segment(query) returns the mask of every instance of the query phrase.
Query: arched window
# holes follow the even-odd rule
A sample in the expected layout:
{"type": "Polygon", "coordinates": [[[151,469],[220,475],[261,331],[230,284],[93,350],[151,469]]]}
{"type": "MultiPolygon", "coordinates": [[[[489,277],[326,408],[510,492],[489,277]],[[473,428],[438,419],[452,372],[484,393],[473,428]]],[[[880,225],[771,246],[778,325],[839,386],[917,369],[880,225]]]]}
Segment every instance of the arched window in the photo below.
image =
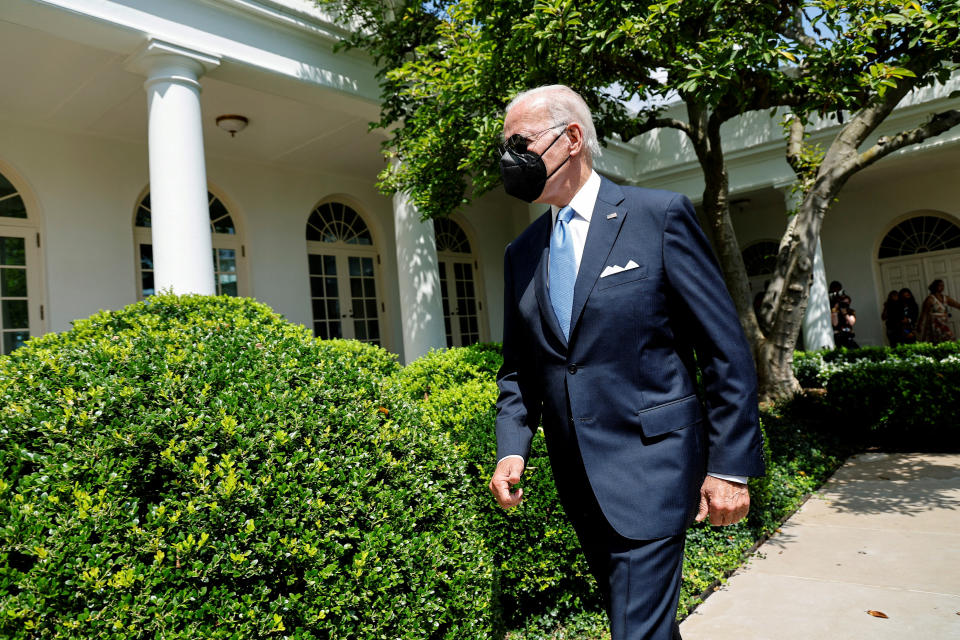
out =
{"type": "Polygon", "coordinates": [[[8,354],[20,346],[31,336],[42,332],[42,317],[43,309],[40,303],[39,252],[39,235],[28,216],[23,196],[7,177],[0,173],[0,354],[8,354]]]}
{"type": "Polygon", "coordinates": [[[306,224],[306,234],[314,330],[314,334],[322,339],[347,338],[382,345],[381,318],[384,308],[379,296],[378,273],[379,259],[370,230],[358,212],[345,203],[333,201],[320,203],[311,213],[306,224]]]}
{"type": "Polygon", "coordinates": [[[944,250],[960,248],[960,227],[945,218],[934,216],[924,215],[910,218],[900,223],[888,232],[881,242],[878,254],[879,259],[905,256],[944,250]]]}
{"type": "MultiPolygon", "coordinates": [[[[216,294],[221,295],[239,296],[244,293],[239,277],[238,261],[243,258],[244,250],[235,223],[223,202],[215,195],[208,191],[208,201],[213,250],[213,260],[216,288],[216,294]]],[[[139,299],[155,294],[151,228],[152,218],[150,195],[148,192],[137,206],[135,225],[135,232],[139,287],[139,299]]]]}
{"type": "Polygon", "coordinates": [[[471,245],[463,228],[453,220],[446,218],[434,219],[434,225],[447,347],[466,346],[481,341],[482,325],[482,306],[477,279],[478,262],[471,250],[471,245]]]}

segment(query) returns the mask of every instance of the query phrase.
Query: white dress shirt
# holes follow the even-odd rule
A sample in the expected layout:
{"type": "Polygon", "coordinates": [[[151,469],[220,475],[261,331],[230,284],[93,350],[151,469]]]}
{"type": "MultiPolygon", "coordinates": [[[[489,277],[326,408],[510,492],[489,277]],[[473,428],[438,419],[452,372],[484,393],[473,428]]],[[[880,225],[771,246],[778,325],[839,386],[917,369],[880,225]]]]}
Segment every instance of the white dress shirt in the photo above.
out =
{"type": "MultiPolygon", "coordinates": [[[[591,171],[591,175],[570,201],[568,205],[576,212],[568,226],[574,246],[576,267],[578,272],[583,253],[591,219],[594,211],[601,184],[601,178],[595,171],[591,171]]],[[[746,484],[747,477],[713,473],[707,474],[722,479],[746,484]]],[[[555,226],[560,207],[551,204],[552,220],[551,230],[555,226]]],[[[505,456],[498,462],[511,457],[523,457],[516,454],[505,456]]]]}

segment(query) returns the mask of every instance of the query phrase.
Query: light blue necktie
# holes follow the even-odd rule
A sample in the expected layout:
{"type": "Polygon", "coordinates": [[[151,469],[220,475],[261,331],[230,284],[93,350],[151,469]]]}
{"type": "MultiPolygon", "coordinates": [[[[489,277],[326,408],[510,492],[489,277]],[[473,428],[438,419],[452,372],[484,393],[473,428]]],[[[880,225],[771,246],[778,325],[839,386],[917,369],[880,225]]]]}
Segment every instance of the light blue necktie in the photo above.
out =
{"type": "Polygon", "coordinates": [[[558,213],[557,220],[551,236],[549,259],[549,292],[551,303],[565,338],[569,338],[574,288],[577,275],[577,270],[574,245],[569,224],[576,212],[571,207],[565,206],[558,213]]]}

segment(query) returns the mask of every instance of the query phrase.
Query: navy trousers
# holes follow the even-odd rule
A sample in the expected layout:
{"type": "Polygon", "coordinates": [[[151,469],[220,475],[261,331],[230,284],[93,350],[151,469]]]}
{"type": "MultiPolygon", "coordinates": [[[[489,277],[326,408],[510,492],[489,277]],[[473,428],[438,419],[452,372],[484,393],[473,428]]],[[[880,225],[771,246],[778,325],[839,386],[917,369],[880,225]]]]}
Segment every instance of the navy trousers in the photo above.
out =
{"type": "Polygon", "coordinates": [[[593,494],[575,443],[576,438],[570,429],[560,447],[554,446],[551,455],[554,476],[563,506],[574,527],[591,570],[602,593],[610,621],[612,640],[682,640],[675,618],[680,590],[685,534],[652,540],[634,540],[623,537],[607,522],[593,494]]]}

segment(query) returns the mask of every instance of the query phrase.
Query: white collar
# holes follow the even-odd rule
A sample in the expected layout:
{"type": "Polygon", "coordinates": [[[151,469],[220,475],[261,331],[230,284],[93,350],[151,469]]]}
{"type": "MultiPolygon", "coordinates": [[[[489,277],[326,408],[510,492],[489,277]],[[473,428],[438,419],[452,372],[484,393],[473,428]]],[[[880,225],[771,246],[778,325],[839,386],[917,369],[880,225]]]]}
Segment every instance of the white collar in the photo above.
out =
{"type": "MultiPolygon", "coordinates": [[[[584,219],[589,223],[592,217],[601,184],[600,176],[592,169],[591,174],[587,181],[585,182],[570,201],[568,206],[572,207],[578,216],[584,219]]],[[[562,208],[551,204],[552,224],[555,225],[559,209],[562,208]]]]}

